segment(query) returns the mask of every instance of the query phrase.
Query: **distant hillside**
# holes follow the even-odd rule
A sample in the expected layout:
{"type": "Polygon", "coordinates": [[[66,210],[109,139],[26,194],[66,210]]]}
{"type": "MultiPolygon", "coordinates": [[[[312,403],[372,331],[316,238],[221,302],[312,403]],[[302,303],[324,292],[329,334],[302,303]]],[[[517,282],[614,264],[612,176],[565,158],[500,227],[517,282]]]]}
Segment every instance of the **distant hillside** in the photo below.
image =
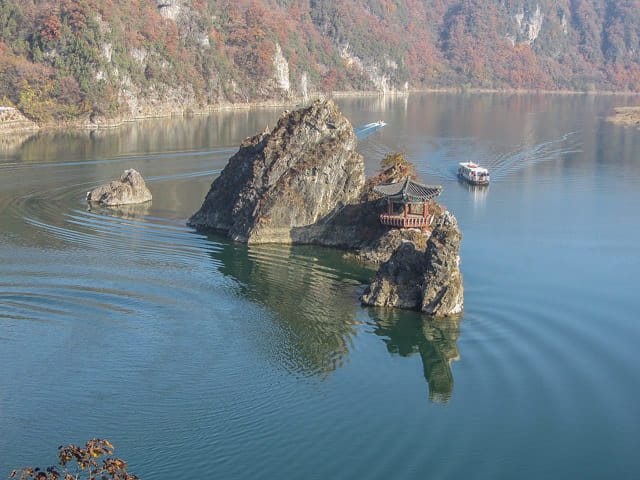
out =
{"type": "Polygon", "coordinates": [[[396,91],[417,88],[450,88],[548,89],[640,91],[640,0],[139,0],[0,0],[0,105],[14,106],[35,122],[114,119],[207,109],[211,105],[243,102],[296,100],[322,92],[367,90],[396,91]]]}

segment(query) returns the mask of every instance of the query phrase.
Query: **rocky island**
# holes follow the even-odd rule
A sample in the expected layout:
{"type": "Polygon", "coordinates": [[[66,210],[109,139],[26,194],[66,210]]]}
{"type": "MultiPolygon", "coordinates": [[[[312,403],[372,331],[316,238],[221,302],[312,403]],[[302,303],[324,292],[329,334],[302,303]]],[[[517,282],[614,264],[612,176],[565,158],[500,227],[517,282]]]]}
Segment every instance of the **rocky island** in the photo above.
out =
{"type": "Polygon", "coordinates": [[[119,180],[116,180],[87,192],[86,196],[86,200],[91,203],[96,203],[105,206],[115,206],[136,204],[150,201],[153,198],[142,176],[134,169],[128,169],[124,171],[119,180]]]}
{"type": "Polygon", "coordinates": [[[462,276],[459,270],[459,251],[461,236],[455,217],[434,201],[442,188],[423,185],[416,181],[412,164],[403,160],[402,155],[388,155],[379,175],[365,182],[363,157],[356,152],[357,138],[349,121],[339,113],[332,101],[320,99],[304,109],[282,113],[275,128],[245,140],[211,187],[201,207],[188,221],[188,225],[200,230],[213,230],[223,233],[233,240],[248,243],[276,243],[313,244],[343,248],[352,252],[358,258],[381,265],[376,278],[361,297],[364,304],[416,309],[434,316],[448,316],[462,312],[463,298],[462,276]],[[383,217],[390,218],[393,209],[391,198],[404,203],[404,228],[391,228],[382,222],[383,217]],[[413,220],[417,228],[407,228],[407,211],[413,220]],[[406,202],[410,195],[415,195],[414,201],[406,202]]]}

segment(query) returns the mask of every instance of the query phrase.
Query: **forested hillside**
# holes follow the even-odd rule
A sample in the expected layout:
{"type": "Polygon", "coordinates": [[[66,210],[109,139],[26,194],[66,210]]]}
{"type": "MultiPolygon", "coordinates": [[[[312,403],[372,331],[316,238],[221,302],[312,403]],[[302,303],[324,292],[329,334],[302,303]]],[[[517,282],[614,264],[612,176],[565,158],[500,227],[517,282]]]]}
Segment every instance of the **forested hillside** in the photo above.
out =
{"type": "Polygon", "coordinates": [[[200,110],[219,104],[304,98],[320,92],[363,90],[395,91],[424,88],[550,89],[640,91],[640,0],[153,0],[0,0],[0,104],[16,107],[36,122],[115,118],[200,110]]]}

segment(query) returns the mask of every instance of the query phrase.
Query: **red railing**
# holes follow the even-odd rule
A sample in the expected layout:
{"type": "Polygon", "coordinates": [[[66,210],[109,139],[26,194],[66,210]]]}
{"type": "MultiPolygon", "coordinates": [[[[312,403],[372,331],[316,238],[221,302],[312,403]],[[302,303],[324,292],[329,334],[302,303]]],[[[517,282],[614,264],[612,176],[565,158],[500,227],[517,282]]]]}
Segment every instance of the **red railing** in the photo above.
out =
{"type": "Polygon", "coordinates": [[[426,218],[421,216],[415,216],[411,215],[406,218],[402,215],[380,214],[380,220],[383,225],[402,228],[424,228],[429,226],[433,219],[433,215],[428,215],[426,218]]]}

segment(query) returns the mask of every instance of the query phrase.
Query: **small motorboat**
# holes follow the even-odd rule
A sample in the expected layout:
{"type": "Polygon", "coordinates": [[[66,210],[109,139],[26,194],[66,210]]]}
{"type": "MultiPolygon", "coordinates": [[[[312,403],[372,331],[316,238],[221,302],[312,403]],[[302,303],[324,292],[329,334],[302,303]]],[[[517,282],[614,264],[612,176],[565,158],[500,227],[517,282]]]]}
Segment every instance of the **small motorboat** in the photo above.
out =
{"type": "Polygon", "coordinates": [[[458,171],[458,176],[462,179],[474,185],[488,185],[490,181],[490,175],[487,169],[479,166],[472,162],[461,162],[458,171]]]}
{"type": "Polygon", "coordinates": [[[379,120],[374,124],[377,126],[385,126],[387,125],[383,120],[379,120]]]}

